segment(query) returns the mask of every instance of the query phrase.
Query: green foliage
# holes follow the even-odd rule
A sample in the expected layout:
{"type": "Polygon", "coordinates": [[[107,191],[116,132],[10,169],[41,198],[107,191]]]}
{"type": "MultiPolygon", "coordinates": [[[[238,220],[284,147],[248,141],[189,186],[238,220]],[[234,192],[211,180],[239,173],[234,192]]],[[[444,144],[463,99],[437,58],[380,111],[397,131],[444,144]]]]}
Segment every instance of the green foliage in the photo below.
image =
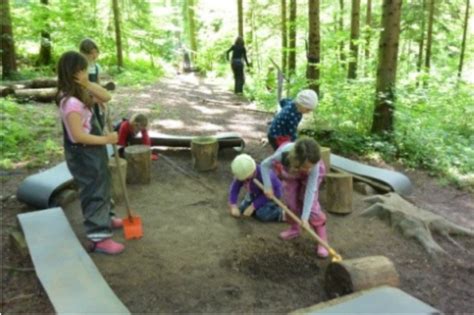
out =
{"type": "Polygon", "coordinates": [[[155,82],[164,75],[164,69],[159,65],[155,65],[155,67],[152,67],[149,62],[141,60],[132,61],[128,60],[123,61],[128,65],[125,69],[119,69],[116,67],[111,67],[108,72],[111,76],[112,75],[119,85],[134,86],[138,87],[148,83],[152,83],[155,82]]]}
{"type": "Polygon", "coordinates": [[[51,107],[45,110],[44,106],[19,104],[7,99],[1,99],[1,113],[2,127],[0,130],[0,145],[2,148],[2,156],[0,160],[0,168],[7,169],[13,168],[20,162],[29,166],[38,166],[48,164],[52,159],[56,159],[62,155],[62,147],[61,143],[54,139],[60,139],[61,130],[58,133],[57,122],[53,117],[57,117],[52,112],[57,109],[52,105],[47,105],[51,107]]]}

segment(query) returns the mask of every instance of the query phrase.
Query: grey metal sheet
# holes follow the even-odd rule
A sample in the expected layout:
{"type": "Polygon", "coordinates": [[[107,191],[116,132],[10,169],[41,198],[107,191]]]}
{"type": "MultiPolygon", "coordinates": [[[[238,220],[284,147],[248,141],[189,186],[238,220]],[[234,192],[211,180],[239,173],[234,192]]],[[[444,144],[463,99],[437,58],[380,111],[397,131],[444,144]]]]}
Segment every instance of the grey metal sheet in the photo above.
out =
{"type": "Polygon", "coordinates": [[[131,314],[128,310],[113,292],[75,235],[62,209],[58,207],[39,211],[31,212],[18,215],[36,272],[54,308],[58,314],[97,314],[101,313],[118,314],[131,314]]]}
{"type": "Polygon", "coordinates": [[[330,155],[331,165],[348,172],[375,180],[385,184],[389,185],[393,190],[401,195],[409,195],[412,191],[412,185],[408,177],[401,173],[385,169],[375,167],[367,165],[333,154],[330,155]]]}
{"type": "MultiPolygon", "coordinates": [[[[67,167],[66,162],[62,162],[57,165],[45,171],[27,177],[20,185],[17,191],[17,199],[20,201],[28,204],[39,209],[44,209],[57,206],[54,202],[53,198],[54,194],[72,183],[73,178],[67,167]]],[[[113,153],[112,146],[108,145],[107,150],[110,157],[113,153]]]]}
{"type": "Polygon", "coordinates": [[[60,189],[72,183],[73,178],[67,167],[66,162],[63,162],[47,170],[28,177],[21,183],[17,191],[17,199],[22,202],[26,203],[39,209],[45,209],[55,205],[53,203],[52,197],[55,191],[60,189]]]}
{"type": "Polygon", "coordinates": [[[381,314],[387,315],[392,314],[415,314],[419,315],[440,314],[440,311],[397,288],[385,286],[356,293],[310,307],[292,312],[292,314],[381,314]]]}

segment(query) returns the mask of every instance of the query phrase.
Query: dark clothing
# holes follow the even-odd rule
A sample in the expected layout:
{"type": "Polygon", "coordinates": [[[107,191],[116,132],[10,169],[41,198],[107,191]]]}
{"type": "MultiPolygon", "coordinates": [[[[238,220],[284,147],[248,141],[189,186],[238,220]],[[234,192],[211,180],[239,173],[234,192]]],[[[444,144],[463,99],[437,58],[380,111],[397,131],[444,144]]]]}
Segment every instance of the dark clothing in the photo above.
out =
{"type": "Polygon", "coordinates": [[[231,65],[234,76],[234,93],[242,93],[243,91],[243,87],[245,83],[244,65],[241,60],[235,59],[237,60],[232,60],[232,61],[231,65]]]}
{"type": "Polygon", "coordinates": [[[281,109],[278,113],[274,118],[268,130],[268,135],[269,142],[275,150],[280,145],[284,142],[291,141],[295,141],[297,137],[297,128],[302,118],[302,113],[299,112],[294,101],[290,99],[280,99],[280,105],[281,109]]]}
{"type": "MultiPolygon", "coordinates": [[[[105,145],[86,145],[78,143],[72,143],[69,138],[63,123],[64,135],[64,145],[66,162],[69,170],[79,188],[81,205],[87,237],[92,241],[97,242],[112,236],[111,223],[111,216],[114,215],[111,202],[111,180],[108,165],[108,155],[105,145]]],[[[91,129],[90,134],[97,135],[102,135],[102,130],[98,122],[94,113],[91,119],[91,129]]]]}
{"type": "Polygon", "coordinates": [[[242,62],[245,61],[245,62],[248,67],[249,63],[247,57],[246,50],[244,46],[237,46],[233,45],[226,53],[227,60],[229,60],[229,54],[232,50],[232,60],[241,60],[242,62]]]}
{"type": "MultiPolygon", "coordinates": [[[[95,115],[100,126],[103,131],[104,128],[104,116],[100,108],[100,105],[96,103],[93,107],[94,115],[95,115]]],[[[89,73],[88,75],[90,83],[91,82],[98,83],[99,79],[99,68],[97,64],[95,66],[95,73],[89,73]]]]}
{"type": "Polygon", "coordinates": [[[234,75],[234,82],[235,80],[234,89],[234,93],[242,93],[245,82],[244,65],[244,61],[248,67],[249,63],[247,57],[246,50],[244,46],[239,46],[233,45],[226,53],[227,60],[229,60],[229,53],[232,51],[231,67],[234,75]]]}

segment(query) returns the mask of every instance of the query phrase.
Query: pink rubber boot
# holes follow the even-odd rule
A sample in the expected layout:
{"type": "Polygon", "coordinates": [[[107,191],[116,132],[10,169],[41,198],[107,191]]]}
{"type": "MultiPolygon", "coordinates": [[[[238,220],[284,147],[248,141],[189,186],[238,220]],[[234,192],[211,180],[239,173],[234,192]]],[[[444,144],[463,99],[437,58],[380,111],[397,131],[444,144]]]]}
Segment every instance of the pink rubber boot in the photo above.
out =
{"type": "Polygon", "coordinates": [[[123,244],[116,242],[109,238],[98,242],[93,242],[92,252],[105,253],[103,254],[114,255],[119,254],[124,251],[125,247],[123,244]]]}
{"type": "Polygon", "coordinates": [[[290,240],[295,238],[299,236],[300,234],[300,229],[298,224],[292,224],[290,228],[286,230],[281,232],[279,235],[281,239],[286,240],[290,240]]]}
{"type": "MultiPolygon", "coordinates": [[[[316,233],[323,241],[327,242],[327,236],[325,223],[324,225],[316,227],[315,230],[316,233]]],[[[324,258],[328,257],[329,254],[326,248],[320,245],[318,245],[317,248],[317,255],[322,258],[324,258]]]]}

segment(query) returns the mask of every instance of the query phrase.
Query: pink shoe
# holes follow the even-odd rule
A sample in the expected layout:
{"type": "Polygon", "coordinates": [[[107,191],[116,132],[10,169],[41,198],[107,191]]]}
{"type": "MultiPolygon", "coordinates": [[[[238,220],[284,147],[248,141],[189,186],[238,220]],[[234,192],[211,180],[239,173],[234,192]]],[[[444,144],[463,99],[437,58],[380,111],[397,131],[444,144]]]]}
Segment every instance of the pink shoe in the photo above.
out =
{"type": "Polygon", "coordinates": [[[327,249],[320,245],[318,245],[317,248],[317,253],[318,257],[324,258],[328,257],[329,253],[327,250],[327,249]]]}
{"type": "Polygon", "coordinates": [[[290,240],[295,238],[299,236],[300,234],[300,230],[298,225],[292,225],[290,228],[284,231],[279,234],[280,238],[284,240],[290,240]]]}
{"type": "Polygon", "coordinates": [[[111,225],[113,229],[118,229],[123,227],[123,220],[121,218],[113,217],[111,219],[111,225]]]}
{"type": "MultiPolygon", "coordinates": [[[[322,226],[315,227],[314,229],[316,233],[320,238],[326,242],[327,242],[327,236],[326,227],[324,223],[322,226]]],[[[327,249],[320,245],[318,245],[316,251],[318,256],[322,258],[324,258],[328,257],[329,253],[327,249]]]]}
{"type": "Polygon", "coordinates": [[[109,238],[103,240],[99,242],[94,242],[92,246],[92,252],[104,253],[105,254],[114,255],[119,254],[124,251],[125,247],[123,244],[116,242],[109,238]]]}

